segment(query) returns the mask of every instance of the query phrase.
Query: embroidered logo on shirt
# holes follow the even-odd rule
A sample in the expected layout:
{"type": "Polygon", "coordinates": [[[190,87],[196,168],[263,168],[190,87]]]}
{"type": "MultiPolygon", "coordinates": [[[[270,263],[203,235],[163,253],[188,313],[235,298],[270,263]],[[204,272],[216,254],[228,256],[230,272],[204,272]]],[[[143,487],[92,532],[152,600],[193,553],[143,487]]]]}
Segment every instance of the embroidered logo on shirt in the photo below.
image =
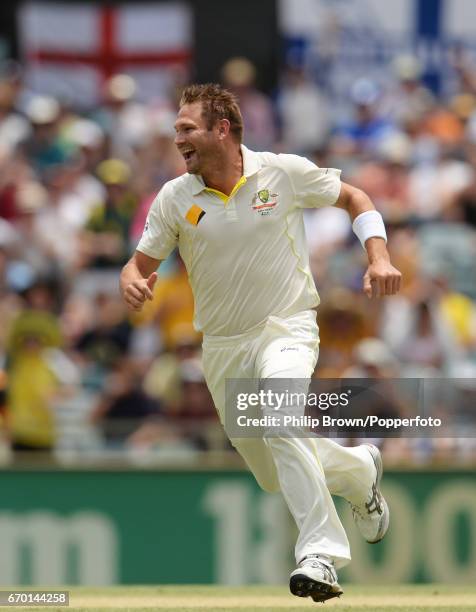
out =
{"type": "Polygon", "coordinates": [[[205,214],[205,211],[195,204],[188,210],[184,218],[190,223],[196,227],[205,214]]]}
{"type": "Polygon", "coordinates": [[[252,202],[252,209],[258,212],[262,216],[266,216],[270,214],[277,207],[278,203],[277,199],[278,195],[277,193],[271,193],[269,189],[262,189],[257,192],[253,197],[252,202]]]}
{"type": "Polygon", "coordinates": [[[268,189],[259,190],[257,194],[262,203],[267,203],[269,200],[270,194],[268,189]]]}

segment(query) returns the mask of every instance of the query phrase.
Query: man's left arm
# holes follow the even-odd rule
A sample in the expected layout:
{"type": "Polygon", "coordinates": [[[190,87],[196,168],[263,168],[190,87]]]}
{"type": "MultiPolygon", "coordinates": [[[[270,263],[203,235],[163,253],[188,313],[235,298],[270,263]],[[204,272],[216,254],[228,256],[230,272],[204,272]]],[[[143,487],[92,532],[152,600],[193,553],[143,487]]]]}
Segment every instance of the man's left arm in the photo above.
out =
{"type": "Polygon", "coordinates": [[[389,254],[386,247],[386,238],[385,229],[380,215],[376,210],[370,198],[362,191],[346,183],[342,182],[339,196],[335,205],[346,210],[351,218],[354,231],[359,238],[367,253],[369,264],[363,279],[363,290],[369,298],[373,296],[382,297],[386,295],[394,295],[399,291],[401,283],[401,273],[391,264],[389,254]]]}

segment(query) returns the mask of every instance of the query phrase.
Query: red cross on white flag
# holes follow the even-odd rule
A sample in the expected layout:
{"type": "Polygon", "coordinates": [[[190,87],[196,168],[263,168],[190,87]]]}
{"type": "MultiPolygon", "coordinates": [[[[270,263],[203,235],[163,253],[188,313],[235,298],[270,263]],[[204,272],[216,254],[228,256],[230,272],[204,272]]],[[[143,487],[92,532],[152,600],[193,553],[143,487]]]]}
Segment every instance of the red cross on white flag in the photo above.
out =
{"type": "Polygon", "coordinates": [[[23,58],[27,66],[27,81],[33,89],[46,93],[71,97],[82,103],[93,104],[99,100],[102,81],[117,72],[126,72],[136,79],[140,95],[148,97],[161,94],[170,84],[175,70],[188,70],[192,47],[192,37],[191,12],[187,4],[176,1],[163,3],[107,5],[30,2],[23,5],[20,14],[20,41],[23,58]]]}

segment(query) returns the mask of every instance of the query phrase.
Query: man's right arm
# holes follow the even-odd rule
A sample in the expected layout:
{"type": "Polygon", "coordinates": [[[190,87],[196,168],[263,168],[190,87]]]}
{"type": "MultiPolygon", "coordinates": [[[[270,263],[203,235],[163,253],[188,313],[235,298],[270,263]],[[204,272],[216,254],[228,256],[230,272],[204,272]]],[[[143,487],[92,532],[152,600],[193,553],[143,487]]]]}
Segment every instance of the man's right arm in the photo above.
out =
{"type": "Polygon", "coordinates": [[[157,279],[157,271],[161,261],[136,250],[134,254],[129,261],[123,268],[120,277],[120,286],[123,299],[130,310],[139,312],[142,308],[146,299],[152,300],[153,295],[152,291],[157,279]]]}

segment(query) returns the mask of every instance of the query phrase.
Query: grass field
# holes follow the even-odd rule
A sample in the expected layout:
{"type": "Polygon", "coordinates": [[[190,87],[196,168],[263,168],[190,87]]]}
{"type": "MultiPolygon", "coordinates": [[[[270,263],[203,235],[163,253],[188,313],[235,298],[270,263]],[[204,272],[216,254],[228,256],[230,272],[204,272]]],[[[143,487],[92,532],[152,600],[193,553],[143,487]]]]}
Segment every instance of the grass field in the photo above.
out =
{"type": "Polygon", "coordinates": [[[202,611],[221,612],[298,612],[306,609],[331,610],[338,612],[460,612],[476,612],[476,586],[421,585],[395,586],[344,586],[344,595],[339,599],[330,600],[323,605],[314,603],[309,599],[299,599],[289,594],[286,587],[253,586],[245,587],[201,586],[170,586],[156,587],[126,587],[92,588],[70,587],[70,607],[15,607],[15,610],[41,610],[70,612],[110,610],[148,611],[193,612],[202,611]]]}

